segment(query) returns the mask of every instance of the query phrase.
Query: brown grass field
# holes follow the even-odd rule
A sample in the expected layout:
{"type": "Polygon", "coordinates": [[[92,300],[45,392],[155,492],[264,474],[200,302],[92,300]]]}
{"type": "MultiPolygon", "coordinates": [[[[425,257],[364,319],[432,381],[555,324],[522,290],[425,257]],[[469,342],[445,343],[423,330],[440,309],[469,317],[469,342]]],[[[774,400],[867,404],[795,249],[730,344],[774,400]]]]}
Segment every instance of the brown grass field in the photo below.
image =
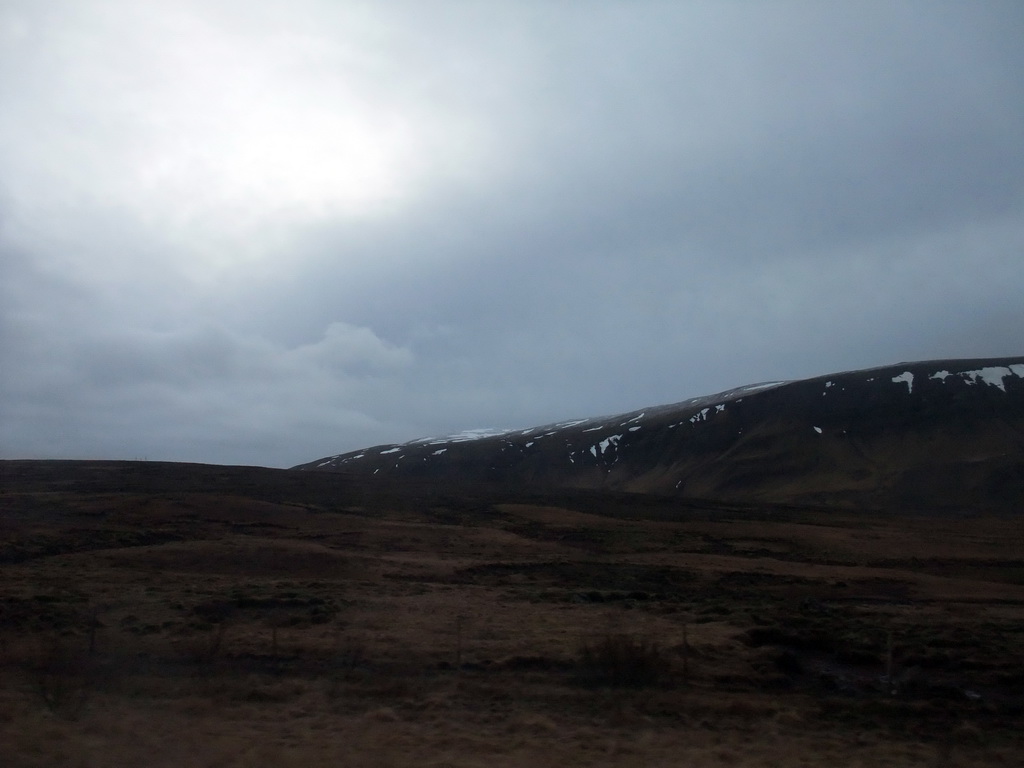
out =
{"type": "Polygon", "coordinates": [[[1021,517],[937,516],[705,504],[594,493],[526,494],[477,489],[383,488],[340,475],[155,463],[5,462],[0,471],[0,766],[533,766],[1016,766],[1024,764],[1024,528],[1021,517]]]}

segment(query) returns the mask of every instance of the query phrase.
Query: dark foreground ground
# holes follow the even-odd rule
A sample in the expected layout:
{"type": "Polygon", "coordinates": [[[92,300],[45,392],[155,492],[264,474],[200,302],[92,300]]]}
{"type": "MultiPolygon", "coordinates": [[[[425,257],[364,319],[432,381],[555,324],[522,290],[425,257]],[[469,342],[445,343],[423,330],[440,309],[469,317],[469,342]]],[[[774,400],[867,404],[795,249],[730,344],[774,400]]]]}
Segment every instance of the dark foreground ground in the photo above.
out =
{"type": "Polygon", "coordinates": [[[476,489],[378,488],[345,476],[240,468],[144,463],[0,462],[0,742],[4,766],[519,766],[1020,766],[1024,747],[1024,531],[1021,517],[931,516],[728,506],[591,494],[521,495],[476,489]]]}

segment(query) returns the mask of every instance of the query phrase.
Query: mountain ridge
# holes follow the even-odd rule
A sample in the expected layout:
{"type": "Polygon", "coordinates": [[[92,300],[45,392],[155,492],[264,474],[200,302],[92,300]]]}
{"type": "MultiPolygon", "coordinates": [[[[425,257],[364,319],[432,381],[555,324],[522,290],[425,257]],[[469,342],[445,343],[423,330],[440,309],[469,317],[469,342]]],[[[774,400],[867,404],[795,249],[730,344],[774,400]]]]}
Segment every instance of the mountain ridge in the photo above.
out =
{"type": "Polygon", "coordinates": [[[301,464],[294,469],[364,474],[379,478],[417,478],[445,482],[479,482],[524,488],[587,488],[694,498],[849,507],[898,508],[958,507],[1009,510],[1024,505],[1024,356],[906,362],[801,379],[748,385],[670,404],[487,434],[481,431],[374,446],[301,464]]]}

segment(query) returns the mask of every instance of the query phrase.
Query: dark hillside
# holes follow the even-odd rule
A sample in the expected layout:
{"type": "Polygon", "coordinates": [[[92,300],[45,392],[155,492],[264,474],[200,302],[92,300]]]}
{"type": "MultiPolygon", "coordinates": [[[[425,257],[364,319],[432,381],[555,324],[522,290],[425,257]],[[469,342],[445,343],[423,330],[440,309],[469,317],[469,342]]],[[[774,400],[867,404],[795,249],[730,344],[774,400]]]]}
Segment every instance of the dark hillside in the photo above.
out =
{"type": "Polygon", "coordinates": [[[519,489],[588,488],[701,499],[856,507],[1014,510],[1024,504],[1024,357],[1016,358],[927,361],[824,376],[806,380],[753,385],[679,403],[610,416],[572,420],[549,425],[482,436],[470,435],[423,439],[349,452],[302,465],[296,469],[354,473],[380,478],[487,484],[519,489]]]}

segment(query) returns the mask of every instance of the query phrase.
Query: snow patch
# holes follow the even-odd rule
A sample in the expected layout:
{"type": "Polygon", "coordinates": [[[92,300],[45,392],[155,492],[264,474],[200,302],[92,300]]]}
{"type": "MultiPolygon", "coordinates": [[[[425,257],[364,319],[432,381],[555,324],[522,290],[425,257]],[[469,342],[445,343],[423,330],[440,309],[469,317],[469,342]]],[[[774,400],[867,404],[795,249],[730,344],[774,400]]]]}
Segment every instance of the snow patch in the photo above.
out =
{"type": "Polygon", "coordinates": [[[913,383],[913,374],[909,371],[892,378],[893,383],[906,383],[908,387],[908,393],[912,393],[913,383]]]}
{"type": "Polygon", "coordinates": [[[514,430],[507,429],[482,428],[465,430],[445,438],[451,442],[459,442],[470,441],[499,436],[508,434],[514,430]]]}
{"type": "Polygon", "coordinates": [[[586,422],[591,419],[576,419],[555,424],[556,427],[561,428],[570,428],[586,422]]]}
{"type": "Polygon", "coordinates": [[[490,428],[479,428],[466,430],[452,435],[427,437],[411,441],[404,445],[414,445],[418,444],[439,445],[450,443],[470,441],[493,437],[497,437],[510,434],[519,430],[510,429],[490,428]]]}
{"type": "Polygon", "coordinates": [[[433,452],[431,455],[436,456],[440,455],[444,453],[448,450],[447,448],[443,448],[433,452]]]}
{"type": "Polygon", "coordinates": [[[387,450],[381,451],[379,455],[383,455],[396,453],[400,451],[401,449],[400,447],[397,447],[387,450]]]}
{"type": "Polygon", "coordinates": [[[812,427],[815,432],[821,435],[823,431],[821,427],[815,426],[813,427],[812,427]]]}
{"type": "Polygon", "coordinates": [[[777,381],[773,382],[769,382],[744,386],[734,391],[737,392],[752,392],[763,389],[779,386],[786,383],[785,381],[777,381]]]}
{"type": "Polygon", "coordinates": [[[623,436],[622,434],[609,436],[597,444],[590,447],[588,450],[595,458],[605,453],[611,447],[616,447],[623,436]]]}
{"type": "Polygon", "coordinates": [[[994,386],[1005,392],[1005,387],[1004,380],[1007,376],[1024,377],[1024,365],[1019,364],[1007,367],[987,367],[962,373],[962,376],[971,378],[973,383],[977,383],[980,380],[987,385],[994,386]]]}
{"type": "Polygon", "coordinates": [[[689,419],[690,423],[694,424],[700,421],[707,421],[707,415],[711,409],[706,407],[702,409],[696,414],[689,419]]]}
{"type": "Polygon", "coordinates": [[[996,387],[1005,392],[1005,377],[1012,376],[1018,378],[1024,378],[1024,364],[1016,364],[1008,366],[991,366],[973,370],[960,372],[959,374],[954,374],[947,370],[941,370],[933,374],[928,378],[944,382],[950,377],[958,377],[970,384],[977,384],[979,381],[987,385],[996,387]]]}

